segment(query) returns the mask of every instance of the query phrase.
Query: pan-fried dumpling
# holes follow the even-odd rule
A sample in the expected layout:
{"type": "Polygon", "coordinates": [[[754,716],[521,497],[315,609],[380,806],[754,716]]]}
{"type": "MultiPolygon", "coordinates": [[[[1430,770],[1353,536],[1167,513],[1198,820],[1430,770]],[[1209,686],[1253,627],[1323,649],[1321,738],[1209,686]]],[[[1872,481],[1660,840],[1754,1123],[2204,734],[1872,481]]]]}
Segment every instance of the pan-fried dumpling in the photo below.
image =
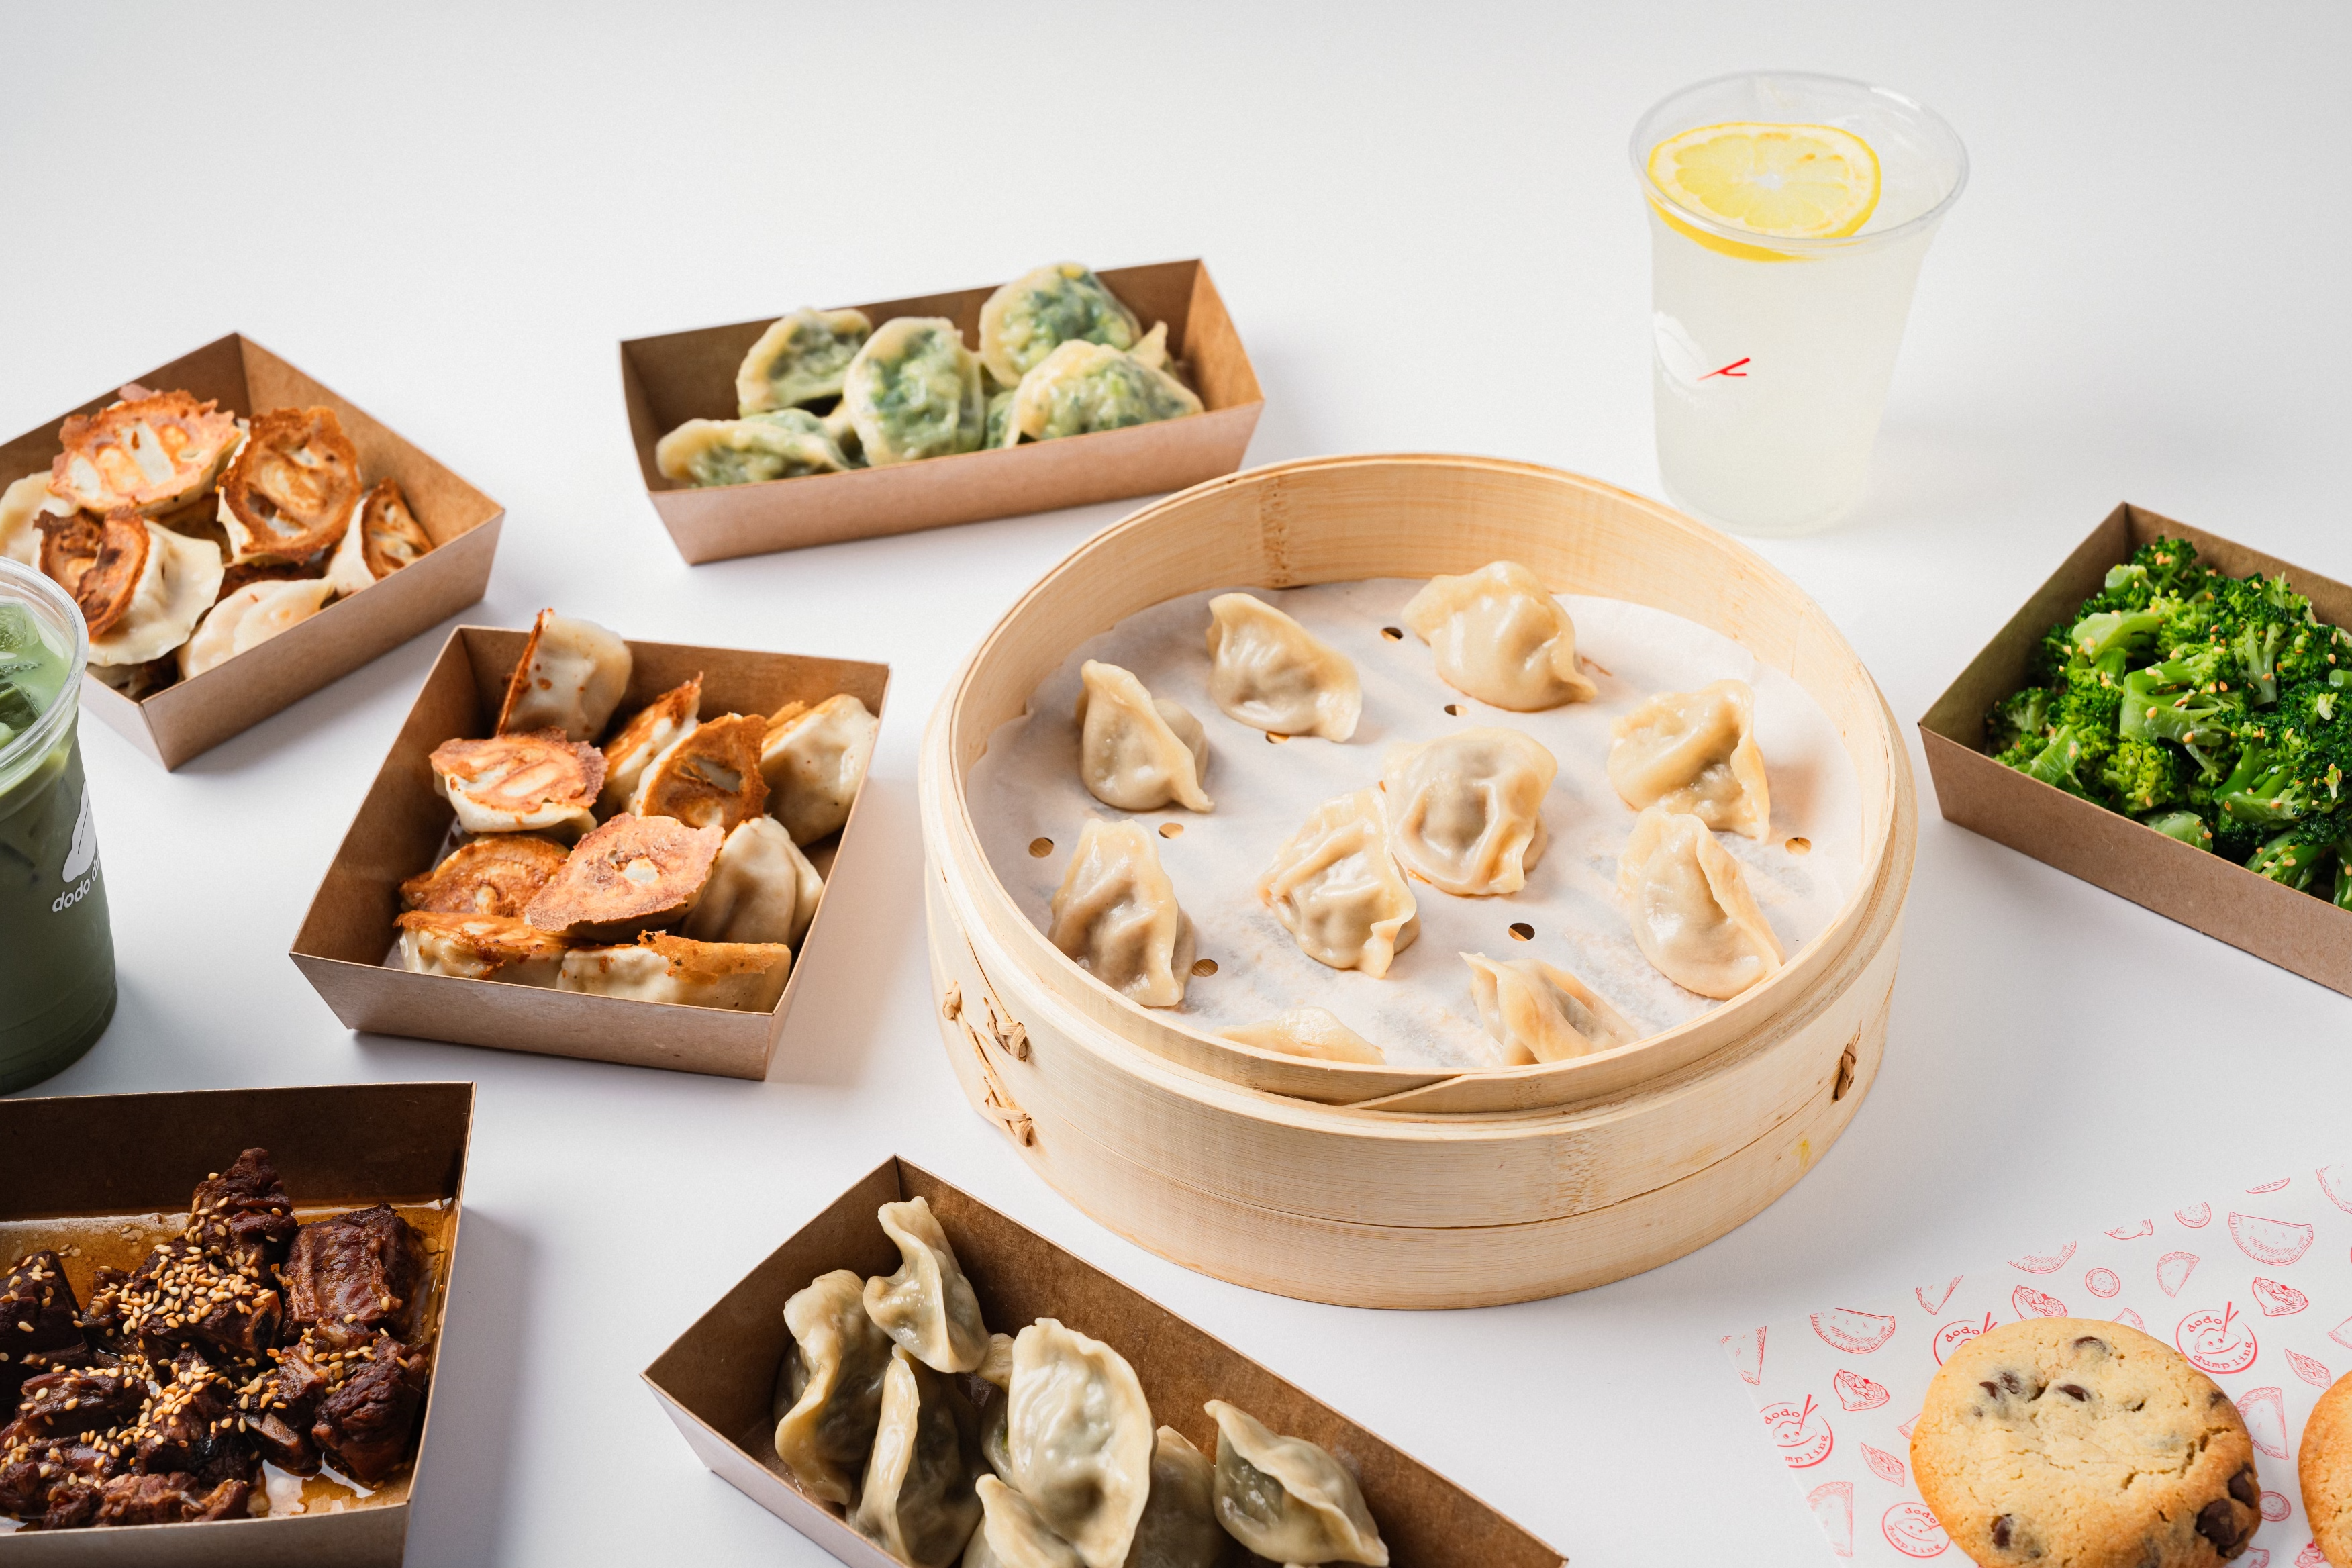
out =
{"type": "Polygon", "coordinates": [[[626,689],[634,659],[625,642],[599,625],[541,610],[509,685],[496,729],[502,734],[556,728],[574,742],[593,742],[602,733],[626,689]]]}
{"type": "Polygon", "coordinates": [[[568,741],[560,731],[551,730],[478,740],[454,739],[436,747],[427,759],[438,784],[454,807],[459,826],[469,834],[546,831],[564,839],[575,838],[595,827],[593,806],[603,781],[603,756],[593,747],[568,741]]]}
{"type": "Polygon", "coordinates": [[[1154,1426],[1146,1396],[1130,1365],[1115,1349],[1044,1317],[1015,1336],[1008,1412],[1009,1480],[1089,1568],[1121,1568],[1149,1495],[1154,1426]]]}
{"type": "Polygon", "coordinates": [[[1375,978],[1384,977],[1395,956],[1415,940],[1419,931],[1416,900],[1394,858],[1378,790],[1367,789],[1324,803],[1281,849],[1257,885],[1256,893],[1309,956],[1333,968],[1360,970],[1375,978]]]}
{"type": "Polygon", "coordinates": [[[1010,447],[1024,439],[1041,441],[1162,421],[1203,412],[1200,398],[1166,371],[1144,364],[1118,349],[1083,341],[1065,342],[1022,377],[998,444],[1010,447]]]}
{"type": "Polygon", "coordinates": [[[409,507],[396,479],[387,477],[367,490],[353,511],[351,522],[331,560],[326,575],[340,594],[352,595],[417,561],[434,548],[433,542],[409,507]]]}
{"type": "Polygon", "coordinates": [[[824,1274],[788,1300],[782,1313],[794,1342],[779,1372],[774,1448],[805,1492],[843,1506],[851,1501],[872,1447],[880,1417],[883,1384],[892,1355],[892,1342],[870,1319],[862,1303],[862,1281],[855,1272],[844,1268],[824,1274]]]}
{"type": "Polygon", "coordinates": [[[1213,1464],[1180,1432],[1163,1425],[1157,1429],[1151,1462],[1150,1494],[1124,1568],[1217,1568],[1230,1558],[1233,1542],[1217,1521],[1214,1505],[1213,1464]]]}
{"type": "Polygon", "coordinates": [[[1629,1044],[1641,1037],[1641,1031],[1575,974],[1533,958],[1501,963],[1481,954],[1463,953],[1471,971],[1473,1000],[1486,1033],[1503,1047],[1504,1064],[1513,1066],[1559,1061],[1629,1044]]]}
{"type": "Polygon", "coordinates": [[[238,420],[212,399],[200,404],[185,390],[153,394],[132,384],[121,388],[122,399],[94,415],[68,416],[58,430],[61,451],[52,463],[47,488],[77,509],[102,515],[126,506],[150,516],[165,514],[209,491],[239,449],[242,433],[238,420]]]}
{"type": "Polygon", "coordinates": [[[486,980],[531,986],[556,986],[566,944],[520,919],[489,914],[416,910],[400,915],[398,951],[403,967],[413,973],[486,980]]]}
{"type": "Polygon", "coordinates": [[[1049,940],[1107,985],[1145,1006],[1169,1007],[1181,1005],[1195,951],[1195,931],[1180,905],[1148,830],[1140,822],[1090,819],[1085,825],[1063,882],[1051,901],[1049,940]]]}
{"type": "Polygon", "coordinates": [[[983,1472],[978,1450],[976,1414],[958,1382],[924,1365],[902,1347],[894,1347],[884,1381],[879,1423],[850,1524],[860,1533],[913,1568],[942,1568],[957,1560],[982,1518],[974,1480],[983,1472]]]}
{"type": "Polygon", "coordinates": [[[1106,805],[1127,811],[1149,811],[1173,802],[1202,813],[1213,808],[1198,783],[1207,762],[1205,737],[1200,721],[1175,702],[1152,698],[1135,675],[1118,666],[1087,659],[1081,668],[1082,686],[1075,715],[1081,731],[1080,775],[1088,791],[1106,805]]]}
{"type": "Polygon", "coordinates": [[[1654,805],[1695,816],[1712,829],[1738,832],[1760,842],[1769,837],[1769,802],[1764,763],[1754,738],[1754,693],[1746,681],[1724,679],[1693,692],[1656,694],[1611,725],[1613,740],[1607,762],[1608,777],[1622,799],[1637,811],[1654,805]]]}
{"type": "Polygon", "coordinates": [[[758,714],[729,714],[702,722],[678,735],[645,767],[627,809],[639,816],[667,816],[695,826],[715,825],[726,832],[761,812],[770,792],[760,766],[766,721],[758,714]]]}
{"type": "Polygon", "coordinates": [[[772,1011],[789,980],[793,952],[782,944],[700,942],[657,931],[646,931],[635,946],[578,948],[565,955],[557,983],[560,990],[646,1001],[761,1013],[772,1011]]]}
{"type": "Polygon", "coordinates": [[[818,418],[796,408],[729,420],[691,419],[662,437],[656,447],[656,469],[667,479],[698,487],[738,485],[845,470],[853,466],[818,418]]]}
{"type": "Polygon", "coordinates": [[[977,359],[966,349],[955,322],[946,318],[898,317],[887,321],[871,335],[847,366],[843,395],[867,463],[875,467],[977,450],[984,432],[985,413],[977,359]]]}
{"type": "Polygon", "coordinates": [[[364,494],[357,450],[331,407],[269,409],[254,416],[249,435],[221,479],[218,518],[236,563],[305,563],[317,557],[341,541],[364,494]]]}
{"type": "Polygon", "coordinates": [[[975,1485],[983,1511],[982,1523],[972,1535],[961,1561],[961,1568],[1080,1568],[1082,1561],[1076,1550],[1054,1532],[1043,1515],[1018,1492],[992,1475],[983,1475],[975,1485]]]}
{"type": "Polygon", "coordinates": [[[893,1340],[930,1368],[948,1373],[971,1373],[981,1365],[991,1342],[977,1302],[946,1234],[923,1197],[880,1205],[877,1215],[886,1234],[902,1253],[902,1265],[896,1273],[866,1279],[864,1299],[866,1311],[893,1340]]]}
{"type": "Polygon", "coordinates": [[[326,577],[253,581],[222,597],[206,614],[195,632],[177,651],[183,677],[194,677],[317,615],[337,590],[326,577]]]}
{"type": "Polygon", "coordinates": [[[1204,1406],[1219,1427],[1213,1487],[1216,1515],[1227,1531],[1251,1551],[1276,1563],[1309,1564],[1342,1562],[1386,1565],[1390,1556],[1354,1478],[1326,1450],[1303,1439],[1276,1436],[1248,1413],[1223,1401],[1211,1399],[1204,1406]]]}
{"type": "Polygon", "coordinates": [[[872,332],[871,321],[856,310],[823,311],[813,309],[800,310],[773,321],[746,354],[736,377],[740,414],[746,416],[836,396],[842,391],[846,366],[872,332]]]}
{"type": "Polygon", "coordinates": [[[1499,561],[1463,576],[1436,576],[1406,605],[1402,619],[1432,647],[1438,673],[1449,685],[1483,702],[1515,711],[1537,711],[1593,698],[1597,688],[1578,668],[1573,623],[1566,611],[1529,569],[1514,562],[1499,561]]]}
{"type": "Polygon", "coordinates": [[[672,744],[691,731],[698,721],[701,684],[699,674],[660,696],[635,713],[602,749],[606,763],[605,778],[599,796],[598,810],[610,814],[623,810],[638,789],[646,767],[672,744]]]}
{"type": "Polygon", "coordinates": [[[981,358],[999,384],[1012,388],[1060,346],[1076,340],[1125,351],[1138,344],[1143,336],[1136,316],[1089,268],[1074,262],[1042,266],[999,288],[982,307],[979,325],[981,358]]]}
{"type": "Polygon", "coordinates": [[[1380,1047],[1358,1036],[1334,1015],[1322,1007],[1307,1006],[1288,1010],[1256,1023],[1218,1030],[1220,1037],[1241,1044],[1317,1059],[1372,1064],[1384,1063],[1385,1058],[1380,1047]]]}
{"type": "Polygon", "coordinates": [[[878,731],[878,720],[856,696],[837,694],[807,710],[794,705],[769,719],[761,747],[759,766],[771,792],[766,809],[782,822],[798,845],[807,846],[844,827],[869,763],[878,731]]]}
{"type": "Polygon", "coordinates": [[[109,630],[90,637],[89,663],[94,666],[138,666],[164,657],[185,643],[217,597],[225,568],[218,547],[208,541],[186,536],[141,519],[127,519],[146,531],[149,545],[126,609],[109,630]]]}
{"type": "Polygon", "coordinates": [[[1618,883],[1636,944],[1662,974],[1686,989],[1717,1000],[1734,997],[1776,971],[1783,962],[1780,944],[1748,887],[1742,868],[1697,816],[1654,806],[1641,812],[1621,857],[1618,883]]]}
{"type": "Polygon", "coordinates": [[[0,492],[0,557],[37,568],[42,538],[37,521],[43,516],[69,517],[77,508],[49,491],[47,473],[37,471],[23,476],[0,492]]]}
{"type": "Polygon", "coordinates": [[[1446,892],[1467,897],[1517,893],[1546,847],[1547,836],[1539,811],[1557,773],[1557,762],[1547,748],[1521,731],[1500,728],[1476,728],[1392,751],[1387,760],[1381,783],[1397,858],[1409,871],[1446,892]]]}
{"type": "Polygon", "coordinates": [[[702,942],[784,943],[798,951],[823,892],[823,879],[776,820],[764,815],[740,821],[725,837],[697,905],[679,928],[680,934],[702,942]]]}
{"type": "Polygon", "coordinates": [[[1207,646],[1212,661],[1209,689],[1213,699],[1229,717],[1272,734],[1311,734],[1343,742],[1354,733],[1361,706],[1360,682],[1351,660],[1308,633],[1297,620],[1255,596],[1233,592],[1211,600],[1207,646]]]}

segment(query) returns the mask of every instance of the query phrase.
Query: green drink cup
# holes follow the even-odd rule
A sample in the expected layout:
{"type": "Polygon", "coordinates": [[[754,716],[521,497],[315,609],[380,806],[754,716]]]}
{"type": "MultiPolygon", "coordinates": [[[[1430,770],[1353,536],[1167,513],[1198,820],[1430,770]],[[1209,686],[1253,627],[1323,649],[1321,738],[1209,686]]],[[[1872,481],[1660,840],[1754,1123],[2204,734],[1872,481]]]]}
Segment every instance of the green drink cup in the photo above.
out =
{"type": "Polygon", "coordinates": [[[12,1092],[49,1078],[83,1056],[106,1030],[116,1003],[115,968],[106,900],[78,744],[79,693],[89,638],[76,604],[47,578],[12,561],[0,560],[0,1093],[12,1092]]]}

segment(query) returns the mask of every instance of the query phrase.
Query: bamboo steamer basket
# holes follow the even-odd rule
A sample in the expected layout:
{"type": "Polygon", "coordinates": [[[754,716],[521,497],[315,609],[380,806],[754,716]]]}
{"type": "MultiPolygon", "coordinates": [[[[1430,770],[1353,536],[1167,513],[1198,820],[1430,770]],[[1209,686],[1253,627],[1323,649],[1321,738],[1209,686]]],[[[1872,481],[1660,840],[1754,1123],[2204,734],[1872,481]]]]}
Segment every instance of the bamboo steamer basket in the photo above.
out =
{"type": "Polygon", "coordinates": [[[942,1037],[965,1093],[1048,1181],[1104,1224],[1185,1266],[1255,1289],[1342,1304],[1437,1309],[1526,1300],[1598,1285],[1671,1260],[1738,1226],[1785,1192],[1834,1141],[1867,1093],[1881,1057],[1916,834],[1913,779],[1892,713],[1842,636],[1794,585],[1744,547],[1662,505],[1571,473],[1486,458],[1402,455],[1317,459],[1255,469],[1200,485],[1137,512],[1075,551],[1009,611],[953,679],[927,731],[919,774],[930,958],[942,1037]],[[1862,872],[1845,906],[1773,976],[1702,1017],[1629,1047],[1567,1062],[1466,1074],[1314,1062],[1225,1042],[1124,999],[1059,954],[992,874],[970,816],[964,784],[990,739],[1076,645],[1150,605],[1202,589],[1467,573],[1496,558],[1523,562],[1556,591],[1620,597],[1670,611],[1723,633],[1801,684],[1835,723],[1860,782],[1862,872]]]}

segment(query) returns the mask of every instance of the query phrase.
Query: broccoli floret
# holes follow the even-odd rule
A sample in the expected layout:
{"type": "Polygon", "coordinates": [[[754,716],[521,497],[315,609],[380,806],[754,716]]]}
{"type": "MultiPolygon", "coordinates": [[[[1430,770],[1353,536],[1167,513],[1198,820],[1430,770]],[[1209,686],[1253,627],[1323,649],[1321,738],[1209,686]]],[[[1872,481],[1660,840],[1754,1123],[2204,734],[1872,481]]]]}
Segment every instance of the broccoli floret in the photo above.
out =
{"type": "Polygon", "coordinates": [[[2156,599],[2179,597],[2200,587],[2208,572],[2197,561],[2195,548],[2186,542],[2161,538],[2138,547],[2129,562],[2110,568],[2105,578],[2103,591],[2084,606],[2085,611],[2132,610],[2146,608],[2156,599]]]}
{"type": "Polygon", "coordinates": [[[2114,653],[2137,654],[2150,649],[2172,616],[2169,603],[2162,603],[2140,609],[2105,611],[2085,616],[2075,623],[2067,638],[2073,660],[2096,665],[2114,653]]]}
{"type": "Polygon", "coordinates": [[[2266,706],[2278,700],[2280,689],[2280,659],[2293,648],[2298,635],[2313,626],[2309,602],[2288,587],[2284,577],[2266,579],[2259,575],[2228,580],[2218,586],[2219,605],[2215,623],[2235,667],[2235,679],[2246,688],[2255,705],[2266,706]]]}
{"type": "Polygon", "coordinates": [[[2332,901],[2339,908],[2352,910],[2352,853],[2347,853],[2344,847],[2339,847],[2339,858],[2334,882],[2332,901]]]}
{"type": "Polygon", "coordinates": [[[2097,778],[2110,796],[2130,814],[2144,814],[2182,800],[2186,794],[2185,766],[2179,752],[2158,742],[2125,739],[2101,763],[2097,778]]]}
{"type": "Polygon", "coordinates": [[[2055,703],[2055,695],[2044,687],[2027,687],[1994,707],[1987,717],[1987,732],[1990,749],[2001,753],[2023,742],[2032,742],[2037,749],[2045,737],[2055,703]]]}
{"type": "Polygon", "coordinates": [[[2247,868],[2258,874],[2300,891],[2311,890],[2319,872],[2335,849],[2332,835],[2319,838],[2304,830],[2290,828],[2263,842],[2247,861],[2247,868]]]}
{"type": "Polygon", "coordinates": [[[2082,776],[2086,757],[2085,747],[2070,727],[2061,727],[2039,751],[2015,764],[2029,776],[2085,798],[2090,796],[2082,776]]]}
{"type": "Polygon", "coordinates": [[[2158,813],[2145,819],[2145,824],[2158,832],[2197,847],[2210,851],[2214,846],[2214,834],[2210,825],[2197,812],[2186,809],[2174,809],[2158,813]]]}
{"type": "Polygon", "coordinates": [[[2189,749],[2202,769],[2211,771],[2217,752],[2235,736],[2243,714],[2243,698],[2221,689],[2221,671],[2227,661],[2218,650],[2209,650],[2131,672],[2125,678],[2117,733],[2126,739],[2173,741],[2189,749]]]}
{"type": "Polygon", "coordinates": [[[2333,805],[2322,790],[2317,795],[2299,775],[2292,754],[2268,743],[2248,744],[2228,778],[2214,792],[2222,809],[2237,822],[2257,827],[2290,826],[2333,805]]]}

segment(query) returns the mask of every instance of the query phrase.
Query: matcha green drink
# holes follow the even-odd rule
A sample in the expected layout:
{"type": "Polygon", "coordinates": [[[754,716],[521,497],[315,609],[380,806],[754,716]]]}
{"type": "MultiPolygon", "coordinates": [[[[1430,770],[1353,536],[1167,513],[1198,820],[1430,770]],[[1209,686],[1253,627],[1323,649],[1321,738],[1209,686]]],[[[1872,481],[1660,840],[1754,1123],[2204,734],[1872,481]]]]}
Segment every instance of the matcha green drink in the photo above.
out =
{"type": "Polygon", "coordinates": [[[104,1032],[115,1006],[115,971],[105,896],[77,741],[79,679],[89,650],[82,618],[73,602],[48,578],[10,561],[0,560],[0,1094],[16,1090],[52,1076],[84,1054],[104,1032]]]}

